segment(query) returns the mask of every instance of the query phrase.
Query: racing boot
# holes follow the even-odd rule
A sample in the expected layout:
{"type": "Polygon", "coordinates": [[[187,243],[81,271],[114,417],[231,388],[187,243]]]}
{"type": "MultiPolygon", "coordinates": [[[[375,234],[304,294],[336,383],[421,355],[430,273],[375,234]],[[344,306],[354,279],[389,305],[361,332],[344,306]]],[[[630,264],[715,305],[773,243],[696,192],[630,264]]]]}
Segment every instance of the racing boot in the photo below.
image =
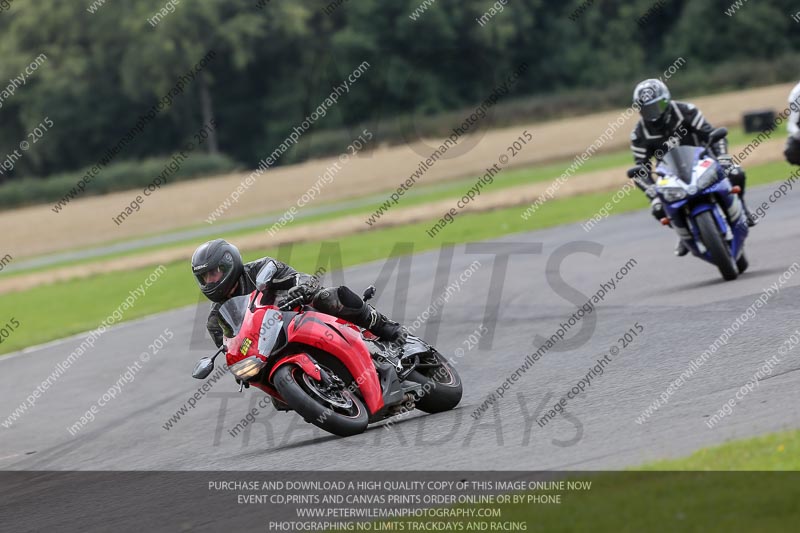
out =
{"type": "Polygon", "coordinates": [[[686,255],[690,252],[689,251],[688,247],[684,244],[683,240],[679,238],[675,248],[674,252],[676,256],[681,257],[686,255]]]}
{"type": "Polygon", "coordinates": [[[408,333],[403,326],[395,322],[376,310],[370,304],[365,304],[364,311],[363,319],[363,323],[353,322],[362,327],[363,327],[375,335],[382,341],[391,343],[401,347],[406,343],[408,333]]]}
{"type": "Polygon", "coordinates": [[[402,326],[388,318],[363,301],[359,296],[352,292],[349,288],[343,286],[339,288],[323,289],[316,294],[312,303],[313,307],[323,312],[346,319],[358,326],[371,332],[382,341],[394,344],[401,348],[405,343],[407,332],[402,326]]]}
{"type": "Polygon", "coordinates": [[[739,165],[734,165],[730,156],[726,154],[721,156],[719,160],[723,167],[732,185],[738,188],[738,198],[739,198],[747,226],[751,227],[755,226],[758,222],[757,218],[752,214],[748,208],[744,198],[745,194],[745,183],[746,179],[744,170],[739,165]]]}
{"type": "Polygon", "coordinates": [[[748,227],[753,227],[758,224],[758,219],[754,216],[747,206],[743,198],[741,198],[742,205],[745,217],[746,223],[748,227]]]}

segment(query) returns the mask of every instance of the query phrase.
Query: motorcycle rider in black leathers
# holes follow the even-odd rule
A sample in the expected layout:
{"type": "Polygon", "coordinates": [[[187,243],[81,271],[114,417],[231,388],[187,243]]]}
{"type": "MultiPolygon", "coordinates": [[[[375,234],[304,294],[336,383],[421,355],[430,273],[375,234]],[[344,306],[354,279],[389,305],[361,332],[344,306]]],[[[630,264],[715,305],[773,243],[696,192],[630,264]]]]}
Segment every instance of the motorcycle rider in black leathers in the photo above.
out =
{"type": "MultiPolygon", "coordinates": [[[[201,291],[213,304],[207,322],[207,328],[216,345],[220,347],[223,342],[223,330],[219,309],[224,302],[233,297],[249,294],[256,289],[256,280],[260,271],[271,263],[270,268],[275,268],[275,272],[265,291],[268,303],[280,306],[283,302],[302,297],[302,303],[310,304],[317,310],[346,320],[373,333],[381,340],[402,346],[407,338],[407,330],[377,311],[346,286],[322,288],[314,276],[302,273],[279,261],[266,257],[244,264],[238,248],[222,239],[216,239],[203,244],[194,252],[191,262],[193,274],[201,291]]],[[[272,401],[276,408],[286,409],[276,401],[272,401]]]]}
{"type": "Polygon", "coordinates": [[[407,333],[402,326],[378,312],[347,287],[321,288],[317,279],[310,275],[302,273],[279,261],[266,257],[244,264],[237,248],[223,239],[216,239],[203,244],[192,255],[192,271],[203,294],[214,303],[208,318],[207,328],[217,346],[222,346],[223,330],[219,322],[219,307],[231,297],[250,294],[256,287],[255,279],[262,268],[272,261],[278,269],[264,292],[271,293],[274,305],[279,305],[283,299],[288,300],[300,296],[317,310],[349,321],[358,326],[368,330],[384,341],[393,342],[404,341],[407,333]]]}
{"type": "MultiPolygon", "coordinates": [[[[631,149],[636,163],[646,170],[638,174],[640,179],[635,184],[645,192],[648,185],[654,185],[650,161],[654,156],[657,164],[670,148],[680,145],[704,146],[708,143],[710,134],[714,129],[705,119],[701,111],[692,104],[672,100],[669,90],[664,83],[656,79],[648,79],[638,84],[633,93],[633,104],[639,111],[641,117],[631,135],[631,149]]],[[[746,177],[743,169],[734,163],[727,151],[727,140],[721,139],[709,147],[713,156],[718,160],[733,186],[738,185],[741,190],[739,194],[748,226],[754,226],[756,221],[744,203],[745,181],[746,177]]],[[[666,216],[660,198],[654,197],[651,202],[651,210],[654,217],[659,221],[666,216]]],[[[675,251],[679,257],[688,254],[688,249],[680,239],[675,251]]]]}

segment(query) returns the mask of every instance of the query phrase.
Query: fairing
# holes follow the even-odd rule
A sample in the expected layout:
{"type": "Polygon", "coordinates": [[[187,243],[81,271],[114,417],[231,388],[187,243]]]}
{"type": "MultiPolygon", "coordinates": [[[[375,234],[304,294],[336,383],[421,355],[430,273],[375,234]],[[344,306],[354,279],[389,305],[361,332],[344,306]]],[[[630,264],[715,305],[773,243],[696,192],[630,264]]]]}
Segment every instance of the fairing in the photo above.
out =
{"type": "Polygon", "coordinates": [[[367,407],[370,413],[375,413],[383,407],[382,393],[373,362],[365,343],[358,332],[350,327],[339,322],[336,318],[326,314],[313,311],[308,311],[297,316],[290,322],[288,330],[289,343],[299,343],[317,347],[329,353],[341,361],[356,381],[364,398],[367,407]]]}

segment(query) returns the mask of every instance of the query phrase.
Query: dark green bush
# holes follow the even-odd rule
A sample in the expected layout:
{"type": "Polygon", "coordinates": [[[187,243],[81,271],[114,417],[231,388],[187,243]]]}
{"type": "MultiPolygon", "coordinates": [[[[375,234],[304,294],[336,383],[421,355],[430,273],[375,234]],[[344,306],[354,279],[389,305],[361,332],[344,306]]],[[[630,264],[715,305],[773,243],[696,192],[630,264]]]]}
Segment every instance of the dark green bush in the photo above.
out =
{"type": "MultiPolygon", "coordinates": [[[[549,94],[502,99],[491,110],[491,121],[487,118],[479,127],[504,127],[582,115],[629,106],[636,79],[592,89],[565,89],[549,94]]],[[[675,99],[690,100],[696,96],[744,89],[792,81],[796,81],[796,66],[800,61],[800,55],[791,53],[768,61],[756,60],[732,61],[718,64],[712,68],[692,62],[691,57],[667,82],[675,99]]],[[[310,132],[303,137],[297,147],[290,150],[278,164],[289,164],[310,158],[340,154],[359,135],[364,127],[370,129],[375,136],[368,147],[373,148],[379,144],[398,145],[406,142],[412,124],[408,116],[381,118],[346,129],[335,129],[310,132]]],[[[473,110],[474,106],[458,110],[429,116],[421,116],[414,119],[413,128],[420,136],[441,137],[449,135],[453,127],[461,123],[473,110]]],[[[648,72],[645,76],[659,76],[658,72],[648,72]]]]}
{"type": "MultiPolygon", "coordinates": [[[[14,179],[0,186],[0,210],[27,205],[54,202],[65,196],[83,177],[89,169],[84,169],[80,171],[59,174],[46,178],[30,178],[14,179]]],[[[155,179],[174,158],[170,157],[151,158],[140,161],[120,161],[102,169],[87,185],[81,196],[96,195],[144,187],[155,179]]],[[[225,173],[237,169],[237,164],[227,156],[192,153],[182,161],[179,168],[174,173],[167,176],[167,184],[200,177],[225,173]]]]}

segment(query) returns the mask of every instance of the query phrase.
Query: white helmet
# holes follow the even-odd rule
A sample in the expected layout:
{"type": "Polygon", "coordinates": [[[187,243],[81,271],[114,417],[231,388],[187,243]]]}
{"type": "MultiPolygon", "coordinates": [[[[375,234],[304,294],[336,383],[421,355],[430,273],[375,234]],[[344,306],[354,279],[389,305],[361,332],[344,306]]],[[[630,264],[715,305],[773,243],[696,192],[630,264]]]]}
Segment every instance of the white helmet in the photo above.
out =
{"type": "Polygon", "coordinates": [[[666,85],[661,81],[657,79],[650,79],[640,82],[636,87],[633,94],[633,105],[637,108],[644,121],[655,126],[663,126],[665,123],[671,108],[671,95],[666,85]]]}

